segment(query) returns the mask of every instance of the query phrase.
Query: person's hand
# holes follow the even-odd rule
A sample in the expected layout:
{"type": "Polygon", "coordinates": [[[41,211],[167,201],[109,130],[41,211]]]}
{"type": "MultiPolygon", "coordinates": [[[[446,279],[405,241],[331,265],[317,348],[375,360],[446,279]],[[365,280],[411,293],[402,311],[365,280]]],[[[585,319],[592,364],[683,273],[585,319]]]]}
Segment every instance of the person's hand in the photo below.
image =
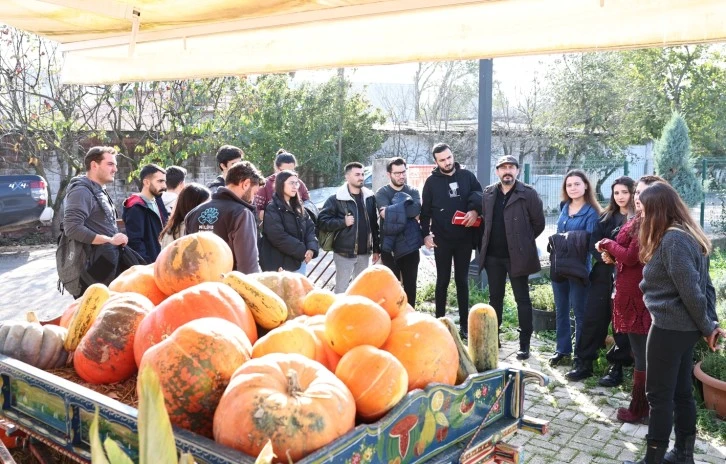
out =
{"type": "Polygon", "coordinates": [[[347,214],[345,217],[345,223],[346,227],[348,227],[352,226],[355,222],[354,216],[351,214],[347,214]]]}
{"type": "Polygon", "coordinates": [[[607,264],[615,264],[615,260],[608,252],[604,251],[602,252],[601,253],[601,257],[604,263],[607,264]]]}
{"type": "Polygon", "coordinates": [[[475,210],[471,210],[466,213],[463,219],[463,224],[465,227],[469,227],[473,226],[474,222],[478,219],[479,215],[478,214],[475,210]]]}
{"type": "Polygon", "coordinates": [[[599,240],[599,241],[595,243],[595,247],[596,251],[601,252],[602,254],[603,250],[600,247],[603,240],[599,240]]]}
{"type": "Polygon", "coordinates": [[[304,256],[304,259],[305,263],[309,263],[311,259],[312,259],[314,254],[312,250],[307,250],[304,256]]]}
{"type": "Polygon", "coordinates": [[[380,254],[378,253],[373,253],[372,256],[372,264],[376,264],[379,260],[380,258],[380,254]]]}
{"type": "Polygon", "coordinates": [[[379,212],[379,216],[384,219],[385,219],[385,208],[380,208],[379,212]]]}
{"type": "Polygon", "coordinates": [[[718,347],[718,343],[719,337],[726,337],[726,329],[718,327],[707,337],[704,337],[704,339],[707,343],[710,349],[715,352],[718,347]]]}
{"type": "Polygon", "coordinates": [[[125,234],[121,233],[116,233],[111,239],[109,243],[115,246],[123,246],[127,245],[128,241],[128,237],[125,234]]]}
{"type": "Polygon", "coordinates": [[[431,249],[437,245],[434,242],[434,234],[430,234],[424,238],[424,244],[426,248],[431,249]]]}

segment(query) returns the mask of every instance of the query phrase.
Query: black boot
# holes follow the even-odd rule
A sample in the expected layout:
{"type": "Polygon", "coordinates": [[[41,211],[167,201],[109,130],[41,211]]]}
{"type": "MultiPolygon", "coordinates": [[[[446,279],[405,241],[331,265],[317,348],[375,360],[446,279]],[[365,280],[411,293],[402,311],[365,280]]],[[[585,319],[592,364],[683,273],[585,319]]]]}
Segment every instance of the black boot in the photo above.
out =
{"type": "Polygon", "coordinates": [[[696,435],[694,434],[688,435],[682,434],[676,431],[675,443],[673,449],[667,452],[663,460],[663,463],[674,464],[694,464],[694,450],[696,435]]]}
{"type": "Polygon", "coordinates": [[[667,443],[666,445],[649,442],[646,450],[646,454],[643,459],[636,461],[623,461],[623,464],[661,464],[667,449],[667,443]]]}
{"type": "Polygon", "coordinates": [[[516,355],[516,359],[521,360],[527,360],[530,356],[530,346],[531,334],[520,333],[520,348],[516,355]]]}
{"type": "Polygon", "coordinates": [[[580,360],[574,369],[566,373],[565,376],[568,380],[574,381],[578,381],[583,380],[593,375],[593,364],[591,360],[580,360]]]}
{"type": "Polygon", "coordinates": [[[598,381],[598,384],[605,387],[615,387],[619,385],[623,382],[623,373],[622,364],[618,363],[614,363],[609,369],[608,373],[598,381]]]}

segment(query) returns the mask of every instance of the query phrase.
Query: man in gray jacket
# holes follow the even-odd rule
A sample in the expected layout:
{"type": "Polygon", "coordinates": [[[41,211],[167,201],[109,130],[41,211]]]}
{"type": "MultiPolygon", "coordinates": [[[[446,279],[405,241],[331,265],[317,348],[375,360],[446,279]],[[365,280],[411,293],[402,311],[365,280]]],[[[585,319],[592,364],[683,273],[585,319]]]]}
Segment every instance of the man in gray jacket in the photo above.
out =
{"type": "Polygon", "coordinates": [[[497,162],[495,171],[500,181],[485,188],[483,193],[482,210],[484,228],[479,261],[480,267],[486,270],[489,288],[489,304],[496,310],[499,326],[502,321],[503,301],[507,276],[509,277],[517,305],[520,330],[520,348],[516,358],[522,360],[529,358],[529,348],[532,331],[532,310],[528,282],[529,275],[537,272],[541,269],[535,240],[545,229],[545,221],[542,202],[534,188],[516,180],[520,170],[518,160],[512,156],[501,156],[497,162]]]}
{"type": "Polygon", "coordinates": [[[108,284],[115,277],[118,260],[118,247],[127,245],[128,239],[125,234],[119,233],[116,222],[117,214],[112,201],[104,186],[113,182],[117,171],[116,152],[112,147],[95,146],[89,150],[84,159],[86,174],[75,177],[70,181],[64,204],[64,213],[62,225],[65,234],[70,238],[82,243],[91,245],[92,268],[87,269],[86,279],[82,279],[81,295],[89,285],[99,282],[108,284]]]}
{"type": "Polygon", "coordinates": [[[225,174],[225,186],[218,189],[212,196],[212,200],[197,207],[187,214],[185,220],[185,229],[187,234],[203,231],[211,231],[227,242],[233,252],[234,260],[234,269],[246,274],[260,272],[259,259],[257,243],[257,227],[254,211],[253,199],[260,186],[264,185],[264,178],[254,165],[247,161],[236,162],[225,174]]]}

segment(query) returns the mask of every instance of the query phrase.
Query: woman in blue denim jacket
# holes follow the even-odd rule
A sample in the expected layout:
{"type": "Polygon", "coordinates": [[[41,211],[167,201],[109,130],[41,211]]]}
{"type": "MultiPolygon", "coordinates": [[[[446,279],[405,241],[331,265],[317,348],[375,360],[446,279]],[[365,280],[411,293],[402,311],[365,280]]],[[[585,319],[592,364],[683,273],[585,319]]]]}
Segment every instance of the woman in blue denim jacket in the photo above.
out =
{"type": "MultiPolygon", "coordinates": [[[[598,221],[601,209],[596,200],[595,193],[591,183],[584,172],[580,170],[571,170],[566,174],[562,186],[562,194],[563,204],[557,224],[557,233],[563,233],[572,231],[583,230],[592,233],[598,221]]],[[[566,279],[565,281],[552,283],[556,309],[556,352],[549,360],[550,365],[555,366],[571,355],[572,351],[570,316],[570,309],[574,310],[575,320],[576,339],[580,336],[584,315],[588,286],[575,279],[566,279]]],[[[589,272],[592,265],[589,252],[585,263],[589,272]]]]}

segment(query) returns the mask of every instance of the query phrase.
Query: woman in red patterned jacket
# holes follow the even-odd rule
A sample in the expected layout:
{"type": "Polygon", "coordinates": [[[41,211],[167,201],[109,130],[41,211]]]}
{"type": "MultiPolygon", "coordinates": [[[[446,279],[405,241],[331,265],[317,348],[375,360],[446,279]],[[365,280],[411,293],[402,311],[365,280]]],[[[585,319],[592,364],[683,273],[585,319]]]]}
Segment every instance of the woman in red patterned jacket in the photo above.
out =
{"type": "Polygon", "coordinates": [[[616,266],[615,291],[613,302],[613,329],[619,333],[627,333],[633,354],[634,362],[633,384],[629,408],[619,408],[617,412],[618,420],[630,423],[640,422],[650,414],[645,392],[646,370],[646,341],[652,320],[643,300],[643,295],[639,287],[641,280],[644,266],[639,260],[639,251],[638,236],[641,207],[639,196],[648,186],[657,181],[664,181],[658,176],[644,176],[639,179],[634,196],[636,213],[633,219],[623,225],[615,240],[603,239],[596,244],[596,249],[603,253],[603,259],[606,263],[615,262],[616,266]]]}

